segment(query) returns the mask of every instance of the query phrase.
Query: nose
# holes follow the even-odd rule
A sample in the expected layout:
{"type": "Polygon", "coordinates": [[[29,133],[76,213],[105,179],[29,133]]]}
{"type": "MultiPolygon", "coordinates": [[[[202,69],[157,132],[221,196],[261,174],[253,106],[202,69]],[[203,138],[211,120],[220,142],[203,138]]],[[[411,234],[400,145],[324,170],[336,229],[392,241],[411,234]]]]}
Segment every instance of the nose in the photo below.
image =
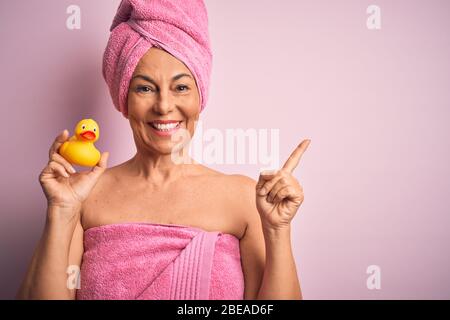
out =
{"type": "Polygon", "coordinates": [[[169,113],[173,110],[174,106],[172,98],[170,94],[170,91],[166,89],[161,89],[158,95],[158,98],[155,103],[153,107],[155,113],[161,114],[165,114],[169,113]]]}

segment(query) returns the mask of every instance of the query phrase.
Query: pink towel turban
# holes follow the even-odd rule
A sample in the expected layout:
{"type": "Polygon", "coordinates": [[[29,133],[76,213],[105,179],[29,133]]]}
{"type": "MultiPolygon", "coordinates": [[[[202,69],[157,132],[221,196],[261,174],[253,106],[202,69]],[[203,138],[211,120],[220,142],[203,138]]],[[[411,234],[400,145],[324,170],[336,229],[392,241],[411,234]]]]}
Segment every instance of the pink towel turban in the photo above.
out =
{"type": "Polygon", "coordinates": [[[111,33],[103,58],[103,76],[107,82],[114,106],[126,117],[128,115],[127,98],[131,77],[141,57],[153,46],[163,49],[184,63],[194,76],[199,91],[200,101],[200,112],[204,109],[207,100],[212,61],[212,55],[209,37],[207,12],[203,0],[190,0],[186,1],[166,0],[123,0],[120,4],[110,29],[111,33]]]}

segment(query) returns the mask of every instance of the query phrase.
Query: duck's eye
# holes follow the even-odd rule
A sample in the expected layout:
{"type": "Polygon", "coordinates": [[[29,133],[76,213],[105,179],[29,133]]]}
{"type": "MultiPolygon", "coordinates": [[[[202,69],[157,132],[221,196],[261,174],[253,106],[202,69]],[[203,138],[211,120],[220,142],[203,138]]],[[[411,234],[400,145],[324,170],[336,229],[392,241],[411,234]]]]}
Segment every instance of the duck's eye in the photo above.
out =
{"type": "Polygon", "coordinates": [[[82,126],[83,131],[86,127],[85,125],[82,125],[82,126]]]}
{"type": "Polygon", "coordinates": [[[94,128],[93,131],[96,132],[96,128],[94,128]]]}

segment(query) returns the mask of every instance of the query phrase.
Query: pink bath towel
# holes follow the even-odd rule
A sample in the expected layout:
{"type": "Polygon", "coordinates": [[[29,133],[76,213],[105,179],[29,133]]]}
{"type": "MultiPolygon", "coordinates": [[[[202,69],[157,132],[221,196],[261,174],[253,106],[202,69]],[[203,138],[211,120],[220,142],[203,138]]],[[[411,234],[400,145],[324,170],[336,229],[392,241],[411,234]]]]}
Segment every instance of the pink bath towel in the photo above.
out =
{"type": "Polygon", "coordinates": [[[238,300],[243,299],[244,287],[244,279],[242,271],[239,247],[239,239],[233,235],[219,232],[210,232],[192,227],[176,225],[149,223],[123,223],[101,226],[88,229],[84,232],[84,249],[80,277],[81,288],[77,292],[77,299],[148,299],[171,300],[219,300],[223,299],[238,300]]]}

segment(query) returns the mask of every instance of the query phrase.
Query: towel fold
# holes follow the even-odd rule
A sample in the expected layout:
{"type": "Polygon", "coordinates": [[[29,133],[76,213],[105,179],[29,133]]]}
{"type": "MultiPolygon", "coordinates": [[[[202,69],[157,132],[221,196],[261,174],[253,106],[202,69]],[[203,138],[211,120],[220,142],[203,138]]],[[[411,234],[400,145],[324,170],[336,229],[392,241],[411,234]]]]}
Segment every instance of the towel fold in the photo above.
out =
{"type": "Polygon", "coordinates": [[[169,300],[219,300],[223,299],[238,300],[243,299],[244,283],[239,250],[239,239],[230,234],[218,232],[208,232],[204,230],[187,226],[145,223],[124,223],[108,225],[87,229],[84,234],[84,249],[80,277],[81,288],[77,292],[77,299],[136,299],[169,300]]]}

